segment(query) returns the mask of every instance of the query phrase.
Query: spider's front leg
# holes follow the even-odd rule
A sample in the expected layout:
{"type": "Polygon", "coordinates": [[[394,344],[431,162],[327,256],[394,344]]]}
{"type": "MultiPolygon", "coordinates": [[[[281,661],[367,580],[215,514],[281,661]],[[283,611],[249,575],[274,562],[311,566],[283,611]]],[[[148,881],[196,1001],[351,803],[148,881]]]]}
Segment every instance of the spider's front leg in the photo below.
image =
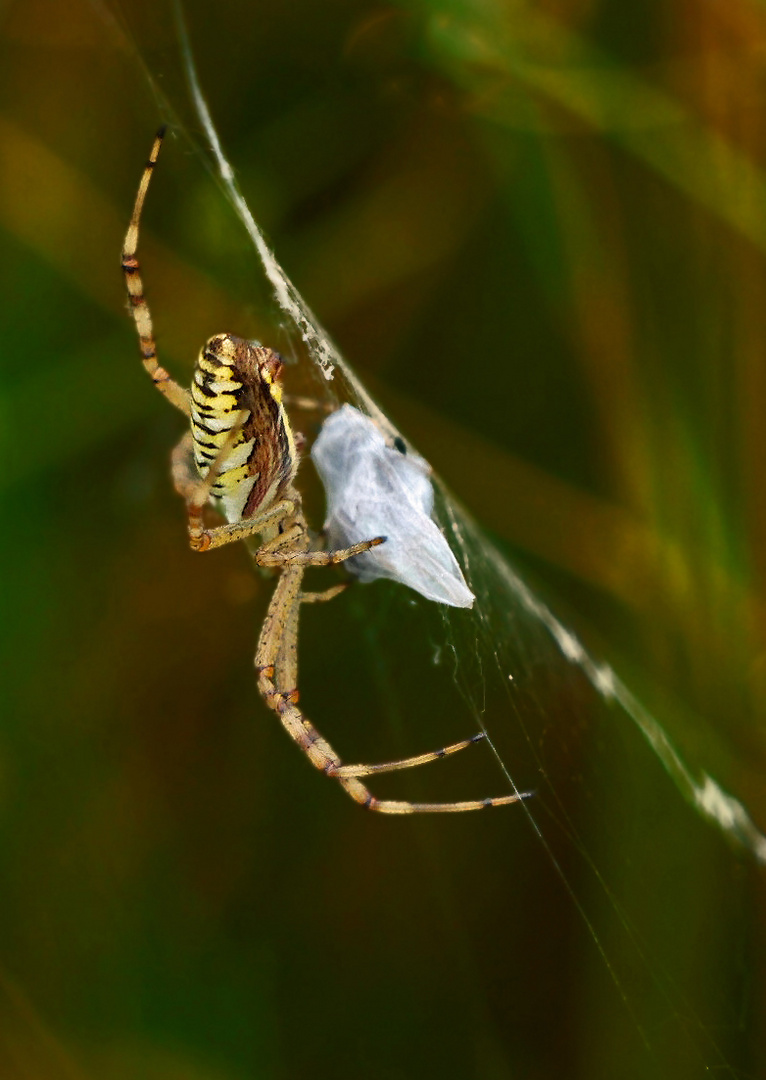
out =
{"type": "Polygon", "coordinates": [[[140,182],[131,218],[124,242],[121,262],[131,311],[138,335],[143,365],[157,388],[173,405],[186,415],[191,415],[190,394],[171,378],[167,371],[159,364],[150,309],[145,297],[139,261],[137,254],[141,216],[152,173],[157,161],[165,132],[164,126],[157,134],[140,182]]]}

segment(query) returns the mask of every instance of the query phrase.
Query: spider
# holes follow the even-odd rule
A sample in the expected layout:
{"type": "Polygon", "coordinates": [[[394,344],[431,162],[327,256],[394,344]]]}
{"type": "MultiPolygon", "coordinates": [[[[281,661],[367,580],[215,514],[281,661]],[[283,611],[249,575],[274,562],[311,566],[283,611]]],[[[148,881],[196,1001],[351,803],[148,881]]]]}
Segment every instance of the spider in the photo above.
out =
{"type": "Polygon", "coordinates": [[[385,763],[346,765],[298,707],[297,670],[298,611],[303,603],[330,601],[347,586],[337,585],[322,592],[303,592],[302,583],[306,567],[338,564],[385,541],[379,536],[336,551],[314,550],[294,480],[300,459],[282,396],[280,357],[271,349],[226,333],[211,337],[199,354],[189,392],[176,382],[158,362],[151,315],[144,292],[137,252],[142,208],[165,133],[162,127],[156,137],[139,186],[123,248],[122,265],[132,314],[138,334],[143,364],[157,389],[190,420],[190,428],[172,453],[172,476],[175,488],[186,501],[190,547],[201,552],[260,534],[262,543],[253,553],[256,564],[280,572],[259,636],[255,658],[259,690],[266,704],[277,714],[284,728],[318,770],[336,779],[347,794],[362,807],[383,813],[460,812],[514,803],[521,797],[515,794],[473,801],[426,803],[376,799],[361,780],[369,776],[414,767],[458,752],[483,738],[483,732],[435,751],[385,763]],[[207,528],[202,511],[209,500],[224,514],[228,523],[207,528]]]}

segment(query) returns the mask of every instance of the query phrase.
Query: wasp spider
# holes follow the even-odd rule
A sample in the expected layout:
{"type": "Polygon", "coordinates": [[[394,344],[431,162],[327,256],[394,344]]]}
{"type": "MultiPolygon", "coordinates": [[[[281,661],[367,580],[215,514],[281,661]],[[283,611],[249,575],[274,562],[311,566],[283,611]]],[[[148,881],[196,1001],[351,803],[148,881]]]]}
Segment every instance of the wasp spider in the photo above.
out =
{"type": "Polygon", "coordinates": [[[458,812],[514,803],[517,795],[462,802],[428,803],[377,799],[361,780],[376,774],[414,767],[450,755],[482,739],[482,733],[433,752],[381,764],[346,765],[299,709],[296,683],[298,617],[301,604],[329,600],[343,590],[342,584],[318,593],[301,590],[306,567],[336,564],[385,541],[380,536],[337,551],[314,550],[303,513],[301,497],[294,484],[299,461],[296,443],[282,398],[280,357],[269,348],[225,333],[210,337],[197,359],[190,391],[181,387],[158,362],[151,315],[144,293],[137,253],[141,213],[165,129],[158,132],[142,176],[122,253],[122,265],[145,368],[158,390],[190,420],[190,429],[172,453],[172,474],[175,488],[186,500],[190,546],[200,552],[259,534],[263,541],[253,554],[257,565],[276,568],[280,573],[259,637],[255,659],[260,694],[316,768],[337,780],[348,795],[362,807],[383,813],[458,812]],[[228,523],[214,527],[205,526],[202,509],[209,500],[222,512],[228,523]]]}

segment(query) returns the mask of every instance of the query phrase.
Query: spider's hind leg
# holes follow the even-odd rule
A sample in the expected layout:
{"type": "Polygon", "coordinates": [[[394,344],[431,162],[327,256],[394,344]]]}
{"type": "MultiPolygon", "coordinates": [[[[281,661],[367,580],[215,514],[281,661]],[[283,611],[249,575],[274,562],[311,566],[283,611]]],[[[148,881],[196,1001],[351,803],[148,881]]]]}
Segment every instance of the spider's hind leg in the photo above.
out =
{"type": "Polygon", "coordinates": [[[301,603],[315,603],[326,602],[336,597],[350,587],[351,582],[345,582],[340,584],[330,587],[320,592],[308,591],[310,592],[301,591],[298,598],[301,603]]]}
{"type": "MultiPolygon", "coordinates": [[[[279,695],[271,703],[288,733],[304,752],[315,767],[329,776],[336,778],[344,790],[356,803],[364,808],[378,813],[404,815],[419,813],[456,813],[478,810],[512,804],[526,797],[529,793],[515,794],[478,800],[455,802],[417,803],[404,800],[383,800],[376,798],[354,773],[359,769],[365,769],[361,776],[377,770],[375,766],[351,766],[352,774],[344,774],[340,760],[330,744],[325,740],[288,695],[279,695]]],[[[405,761],[384,766],[381,771],[413,766],[424,762],[416,759],[405,759],[405,761]]],[[[453,749],[460,749],[474,740],[455,745],[453,749]]],[[[425,760],[433,759],[431,755],[422,755],[425,760]]]]}
{"type": "Polygon", "coordinates": [[[339,778],[357,778],[382,773],[402,770],[415,767],[441,759],[468,747],[484,739],[484,733],[480,732],[470,738],[462,740],[432,752],[428,752],[406,758],[378,764],[360,764],[335,767],[327,771],[329,775],[339,778]]]}
{"type": "MultiPolygon", "coordinates": [[[[524,797],[517,794],[467,802],[437,803],[414,803],[402,800],[378,800],[359,779],[376,773],[395,771],[434,761],[467,747],[483,737],[482,733],[437,751],[379,765],[344,765],[333,748],[298,707],[297,674],[297,638],[303,566],[298,564],[285,568],[273,594],[260,636],[255,661],[260,693],[268,705],[277,713],[284,728],[317,769],[336,779],[348,795],[361,806],[376,812],[394,814],[461,812],[511,804],[524,797]]],[[[314,594],[329,600],[332,589],[323,594],[314,594]]]]}

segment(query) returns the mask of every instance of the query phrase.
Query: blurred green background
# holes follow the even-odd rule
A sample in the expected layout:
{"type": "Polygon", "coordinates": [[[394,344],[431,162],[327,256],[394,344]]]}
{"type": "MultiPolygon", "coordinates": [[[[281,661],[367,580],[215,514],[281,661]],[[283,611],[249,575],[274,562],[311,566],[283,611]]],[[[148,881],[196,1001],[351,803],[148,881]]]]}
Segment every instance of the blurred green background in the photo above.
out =
{"type": "MultiPolygon", "coordinates": [[[[208,335],[227,329],[297,353],[235,220],[192,145],[204,142],[186,99],[170,5],[7,0],[0,4],[0,188],[4,621],[0,742],[0,1080],[244,1080],[248,1078],[668,1078],[765,1076],[763,876],[751,854],[736,848],[683,801],[630,721],[606,706],[488,577],[486,601],[499,617],[446,632],[437,613],[382,582],[303,615],[300,682],[306,711],[348,760],[386,760],[472,734],[482,705],[516,784],[539,792],[525,810],[400,822],[363,814],[306,764],[257,697],[251,658],[271,584],[253,573],[243,547],[200,558],[187,551],[183,509],[170,486],[167,457],[182,425],[143,374],[118,268],[122,238],[152,133],[163,119],[172,125],[147,208],[141,253],[162,356],[183,381],[208,335]],[[440,656],[456,642],[465,704],[440,656]],[[499,667],[525,682],[511,703],[499,667]]],[[[599,0],[327,0],[187,2],[185,11],[202,83],[244,192],[291,277],[374,395],[544,598],[653,710],[700,778],[706,769],[766,827],[765,743],[766,397],[766,9],[755,0],[626,4],[599,0]]],[[[384,785],[411,798],[464,798],[504,792],[503,777],[485,749],[384,785]]],[[[307,466],[306,493],[318,522],[322,506],[307,466]]]]}

